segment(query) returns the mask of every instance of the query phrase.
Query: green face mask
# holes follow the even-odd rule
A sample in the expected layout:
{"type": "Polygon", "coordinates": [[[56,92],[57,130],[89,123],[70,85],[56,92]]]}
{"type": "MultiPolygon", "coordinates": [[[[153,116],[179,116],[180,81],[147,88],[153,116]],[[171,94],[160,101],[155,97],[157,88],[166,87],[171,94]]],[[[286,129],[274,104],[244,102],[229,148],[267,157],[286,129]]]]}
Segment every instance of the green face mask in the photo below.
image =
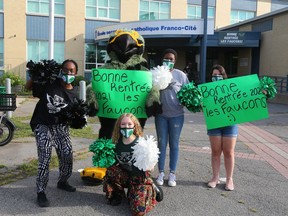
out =
{"type": "Polygon", "coordinates": [[[62,74],[62,77],[63,81],[69,84],[70,84],[75,80],[75,76],[74,75],[62,74]]]}
{"type": "Polygon", "coordinates": [[[169,69],[173,69],[174,68],[174,64],[171,60],[167,59],[163,59],[163,63],[162,61],[163,66],[167,66],[169,69]]]}
{"type": "Polygon", "coordinates": [[[121,128],[120,131],[121,134],[126,138],[130,137],[133,133],[134,131],[134,129],[132,128],[121,128]]]}

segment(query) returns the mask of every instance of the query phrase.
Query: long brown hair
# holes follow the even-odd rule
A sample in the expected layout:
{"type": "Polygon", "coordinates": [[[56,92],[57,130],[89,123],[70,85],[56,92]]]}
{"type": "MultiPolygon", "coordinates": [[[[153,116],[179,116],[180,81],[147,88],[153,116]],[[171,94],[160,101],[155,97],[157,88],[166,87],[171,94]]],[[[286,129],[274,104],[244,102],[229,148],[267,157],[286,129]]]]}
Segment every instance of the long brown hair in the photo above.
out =
{"type": "Polygon", "coordinates": [[[135,116],[131,113],[124,113],[118,118],[115,124],[112,136],[112,142],[116,144],[120,140],[118,139],[122,138],[122,134],[120,132],[120,128],[121,122],[124,117],[127,117],[131,119],[131,120],[134,124],[134,130],[133,134],[138,137],[141,136],[143,136],[143,131],[139,121],[136,116],[135,116]]]}

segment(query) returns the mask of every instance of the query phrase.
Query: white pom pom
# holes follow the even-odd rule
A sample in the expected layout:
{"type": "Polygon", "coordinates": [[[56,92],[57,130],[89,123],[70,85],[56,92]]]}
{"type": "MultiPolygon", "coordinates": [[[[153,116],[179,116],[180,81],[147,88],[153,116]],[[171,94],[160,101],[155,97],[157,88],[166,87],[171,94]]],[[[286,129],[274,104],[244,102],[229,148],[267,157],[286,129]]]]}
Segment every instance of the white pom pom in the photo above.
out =
{"type": "Polygon", "coordinates": [[[157,146],[157,142],[153,136],[146,136],[146,140],[144,137],[140,137],[137,144],[131,148],[135,149],[134,150],[133,153],[133,157],[135,160],[134,166],[143,171],[152,170],[157,163],[160,152],[157,146]]]}
{"type": "Polygon", "coordinates": [[[158,89],[156,90],[161,90],[167,88],[167,87],[171,82],[172,78],[172,74],[167,66],[157,66],[150,70],[152,73],[152,84],[153,88],[158,89]]]}

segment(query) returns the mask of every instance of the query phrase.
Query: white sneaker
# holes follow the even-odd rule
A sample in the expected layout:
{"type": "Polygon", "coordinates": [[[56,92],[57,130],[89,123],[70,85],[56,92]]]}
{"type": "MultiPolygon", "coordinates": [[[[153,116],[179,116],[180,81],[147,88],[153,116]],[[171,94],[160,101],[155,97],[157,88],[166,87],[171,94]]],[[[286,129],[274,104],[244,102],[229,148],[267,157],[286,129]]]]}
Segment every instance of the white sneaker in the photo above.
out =
{"type": "Polygon", "coordinates": [[[164,175],[165,177],[164,172],[160,172],[157,178],[156,183],[160,186],[162,186],[164,182],[164,175]]]}
{"type": "Polygon", "coordinates": [[[174,173],[170,173],[168,179],[168,186],[172,187],[176,186],[176,175],[174,173]]]}

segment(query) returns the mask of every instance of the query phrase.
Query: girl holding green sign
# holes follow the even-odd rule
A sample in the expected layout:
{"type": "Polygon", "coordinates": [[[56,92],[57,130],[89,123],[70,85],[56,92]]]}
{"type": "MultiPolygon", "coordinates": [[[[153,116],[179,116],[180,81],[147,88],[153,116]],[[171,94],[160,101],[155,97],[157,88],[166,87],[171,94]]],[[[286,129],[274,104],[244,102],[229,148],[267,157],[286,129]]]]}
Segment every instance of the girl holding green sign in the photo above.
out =
{"type": "MultiPolygon", "coordinates": [[[[224,162],[226,173],[226,181],[225,190],[230,191],[234,190],[233,176],[234,166],[234,151],[237,139],[238,133],[238,129],[237,125],[230,126],[208,130],[207,133],[209,137],[212,152],[211,161],[213,175],[212,179],[208,183],[208,187],[214,188],[220,183],[219,178],[220,171],[221,157],[222,151],[224,156],[224,162]]],[[[217,81],[222,80],[228,78],[224,68],[220,65],[214,65],[211,70],[211,81],[217,81]]]]}

